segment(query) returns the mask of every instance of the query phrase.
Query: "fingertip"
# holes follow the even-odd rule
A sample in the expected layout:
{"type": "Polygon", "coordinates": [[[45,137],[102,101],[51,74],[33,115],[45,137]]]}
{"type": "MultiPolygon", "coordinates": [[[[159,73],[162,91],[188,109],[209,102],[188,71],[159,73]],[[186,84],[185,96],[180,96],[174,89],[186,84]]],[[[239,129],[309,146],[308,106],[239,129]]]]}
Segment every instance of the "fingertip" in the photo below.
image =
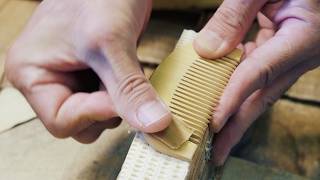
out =
{"type": "Polygon", "coordinates": [[[213,162],[215,166],[222,166],[226,160],[230,152],[230,145],[228,141],[229,140],[221,139],[223,138],[219,137],[219,133],[218,136],[215,141],[213,147],[213,162]]]}
{"type": "Polygon", "coordinates": [[[212,120],[211,125],[213,129],[214,133],[218,133],[221,129],[220,125],[219,124],[216,120],[212,120]]]}
{"type": "Polygon", "coordinates": [[[222,112],[218,109],[217,109],[213,116],[211,124],[215,133],[216,133],[220,132],[222,128],[225,124],[228,118],[229,117],[226,117],[225,113],[222,112]]]}
{"type": "Polygon", "coordinates": [[[255,43],[251,41],[249,42],[247,42],[244,47],[245,53],[244,52],[245,56],[243,56],[243,60],[245,58],[250,54],[251,54],[252,51],[257,48],[257,47],[256,43],[255,43]]]}
{"type": "Polygon", "coordinates": [[[207,43],[202,40],[204,38],[201,38],[203,35],[199,33],[199,36],[193,41],[193,45],[194,49],[198,54],[198,55],[202,57],[207,58],[214,56],[214,52],[210,49],[208,45],[205,44],[207,43]]]}
{"type": "Polygon", "coordinates": [[[146,102],[139,107],[137,111],[136,120],[139,127],[138,129],[142,130],[143,132],[150,133],[158,132],[168,127],[171,121],[172,117],[168,107],[166,105],[160,98],[156,98],[156,100],[146,102]]]}
{"type": "Polygon", "coordinates": [[[221,158],[223,157],[217,157],[215,158],[214,156],[213,161],[214,165],[217,166],[223,166],[226,160],[226,158],[225,157],[221,158]]]}
{"type": "Polygon", "coordinates": [[[99,129],[91,128],[94,126],[90,127],[89,128],[82,131],[77,134],[72,136],[72,138],[79,142],[83,144],[90,144],[96,141],[100,136],[104,129],[99,129]]]}
{"type": "Polygon", "coordinates": [[[227,151],[222,147],[218,145],[213,146],[217,148],[213,148],[213,156],[212,161],[215,166],[220,166],[224,165],[225,162],[229,153],[229,151],[227,151]]]}
{"type": "Polygon", "coordinates": [[[203,29],[205,30],[200,31],[196,39],[194,40],[193,45],[193,46],[195,50],[201,57],[209,59],[213,59],[218,58],[222,56],[227,53],[228,53],[229,49],[228,46],[228,42],[224,41],[220,36],[213,32],[203,29]]]}
{"type": "Polygon", "coordinates": [[[149,125],[150,126],[144,126],[139,130],[141,130],[146,133],[155,133],[161,131],[165,129],[170,125],[172,118],[171,114],[168,114],[164,116],[154,123],[149,125]]]}
{"type": "Polygon", "coordinates": [[[95,142],[99,137],[101,135],[93,136],[80,136],[76,135],[72,137],[72,138],[80,143],[85,144],[91,144],[95,142]]]}

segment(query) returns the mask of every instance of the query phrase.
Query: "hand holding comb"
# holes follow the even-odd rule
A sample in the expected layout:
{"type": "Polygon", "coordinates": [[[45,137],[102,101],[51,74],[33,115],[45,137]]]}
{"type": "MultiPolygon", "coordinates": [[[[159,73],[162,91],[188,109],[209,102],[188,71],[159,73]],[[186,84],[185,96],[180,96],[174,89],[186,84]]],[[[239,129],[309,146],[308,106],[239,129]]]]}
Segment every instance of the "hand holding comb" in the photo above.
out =
{"type": "Polygon", "coordinates": [[[170,125],[164,131],[152,134],[144,134],[138,133],[132,143],[118,179],[124,179],[135,174],[137,178],[132,179],[163,179],[174,178],[174,176],[181,177],[178,179],[197,179],[205,177],[209,175],[206,166],[210,155],[213,133],[209,125],[211,119],[220,97],[230,78],[235,69],[239,65],[242,53],[241,50],[236,49],[229,54],[219,59],[211,60],[201,58],[193,49],[192,42],[197,35],[194,31],[186,30],[183,33],[174,50],[159,66],[150,78],[151,83],[162,99],[170,109],[173,115],[173,119],[170,125]],[[160,174],[158,170],[165,166],[173,167],[160,174]],[[133,165],[135,170],[128,170],[133,168],[133,165]],[[154,168],[149,166],[153,164],[154,168]],[[179,169],[174,167],[180,167],[179,169]]]}

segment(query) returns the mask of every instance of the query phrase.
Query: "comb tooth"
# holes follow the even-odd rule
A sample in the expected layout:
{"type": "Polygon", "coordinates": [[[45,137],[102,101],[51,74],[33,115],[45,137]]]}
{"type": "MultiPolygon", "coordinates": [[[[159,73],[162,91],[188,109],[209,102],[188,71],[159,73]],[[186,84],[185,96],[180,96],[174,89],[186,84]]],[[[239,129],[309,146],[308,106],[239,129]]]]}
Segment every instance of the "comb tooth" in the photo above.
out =
{"type": "Polygon", "coordinates": [[[198,135],[203,134],[203,130],[204,132],[207,127],[206,125],[206,127],[202,127],[195,123],[190,121],[184,121],[184,122],[188,127],[189,128],[197,132],[198,135]]]}
{"type": "Polygon", "coordinates": [[[170,106],[168,106],[172,108],[172,112],[177,113],[178,115],[178,111],[180,113],[184,113],[186,115],[190,115],[188,116],[194,117],[195,121],[201,123],[205,123],[203,124],[209,123],[208,119],[204,117],[202,117],[192,112],[187,111],[184,109],[170,106]]]}
{"type": "Polygon", "coordinates": [[[184,81],[194,85],[196,86],[200,86],[204,87],[203,86],[208,88],[212,90],[209,91],[212,91],[216,93],[217,94],[222,94],[223,90],[223,89],[216,86],[220,85],[212,82],[213,83],[207,83],[203,81],[198,80],[197,78],[190,75],[186,74],[183,79],[184,81]]]}
{"type": "Polygon", "coordinates": [[[208,62],[212,64],[223,65],[229,69],[229,70],[233,71],[237,66],[233,65],[234,64],[227,62],[229,61],[226,61],[221,58],[220,58],[213,60],[207,60],[202,58],[198,60],[203,61],[204,61],[208,62]]]}
{"type": "Polygon", "coordinates": [[[239,61],[226,57],[221,57],[222,60],[234,65],[236,68],[239,64],[239,61]]]}
{"type": "Polygon", "coordinates": [[[202,141],[201,140],[204,134],[207,127],[203,129],[202,128],[198,128],[194,126],[194,123],[187,121],[189,122],[185,122],[186,126],[189,128],[193,130],[192,138],[193,136],[195,140],[196,138],[198,141],[202,141]]]}
{"type": "Polygon", "coordinates": [[[205,77],[200,75],[201,74],[194,73],[190,71],[189,70],[186,74],[187,77],[189,74],[189,77],[192,76],[198,79],[198,81],[202,81],[208,83],[215,83],[217,87],[218,86],[220,89],[224,89],[225,85],[221,84],[213,79],[209,79],[205,77]]]}
{"type": "Polygon", "coordinates": [[[218,83],[213,81],[211,82],[204,81],[200,76],[199,78],[199,75],[194,74],[186,73],[184,77],[191,80],[192,81],[208,86],[221,92],[223,92],[224,86],[218,83]]]}
{"type": "Polygon", "coordinates": [[[212,93],[210,94],[215,94],[215,95],[220,97],[222,94],[222,92],[221,91],[217,91],[216,89],[211,88],[207,86],[205,86],[202,84],[196,83],[187,79],[183,79],[183,82],[181,83],[188,84],[186,85],[191,86],[199,88],[203,90],[212,93]]]}
{"type": "Polygon", "coordinates": [[[200,134],[195,134],[197,133],[192,134],[192,136],[191,137],[198,141],[200,145],[201,140],[202,142],[202,137],[204,136],[205,130],[204,132],[200,134]]]}
{"type": "Polygon", "coordinates": [[[199,121],[196,120],[196,118],[188,116],[188,115],[183,114],[183,112],[177,111],[174,109],[171,110],[174,116],[178,116],[179,117],[184,118],[184,122],[187,127],[194,131],[193,135],[194,134],[198,134],[196,136],[200,138],[200,140],[202,136],[208,126],[207,123],[199,121]],[[202,126],[204,127],[201,127],[202,126]]]}
{"type": "Polygon", "coordinates": [[[210,73],[210,72],[214,74],[214,76],[218,76],[220,78],[225,81],[228,81],[229,80],[229,76],[224,73],[222,73],[222,72],[215,69],[213,69],[209,67],[204,63],[200,61],[196,61],[194,64],[201,68],[201,70],[203,70],[210,73]]]}
{"type": "MultiPolygon", "coordinates": [[[[184,119],[184,123],[185,121],[186,123],[188,122],[190,123],[199,121],[195,118],[193,117],[192,117],[182,113],[183,112],[176,111],[178,110],[172,109],[174,110],[171,110],[174,115],[184,119]]],[[[200,127],[203,126],[209,126],[204,122],[200,121],[199,125],[200,127]]]]}
{"type": "Polygon", "coordinates": [[[194,122],[186,121],[185,123],[188,127],[189,128],[193,130],[194,131],[193,134],[200,139],[201,139],[202,135],[204,135],[205,129],[208,127],[202,128],[201,128],[197,126],[196,127],[194,122]]]}
{"type": "Polygon", "coordinates": [[[227,84],[227,82],[220,79],[213,75],[202,71],[193,66],[190,68],[190,72],[198,74],[204,77],[205,78],[216,81],[218,83],[222,84],[224,86],[228,85],[227,84]]]}
{"type": "Polygon", "coordinates": [[[207,98],[212,99],[218,100],[219,98],[219,96],[209,91],[206,91],[196,86],[190,86],[190,84],[187,84],[189,83],[182,80],[181,82],[181,86],[179,88],[183,89],[192,93],[195,93],[196,95],[200,95],[204,97],[206,96],[207,98]]]}
{"type": "Polygon", "coordinates": [[[209,109],[202,106],[200,106],[194,103],[184,99],[180,98],[174,97],[172,101],[174,104],[174,102],[181,103],[186,105],[197,109],[202,112],[210,115],[211,114],[211,110],[209,110],[209,109]]]}
{"type": "Polygon", "coordinates": [[[214,60],[206,61],[212,64],[225,70],[226,71],[228,71],[232,72],[235,68],[235,67],[233,68],[231,64],[227,63],[224,61],[220,59],[216,59],[218,60],[214,60]]]}
{"type": "Polygon", "coordinates": [[[232,71],[238,66],[233,65],[233,64],[228,62],[228,61],[221,59],[215,59],[217,60],[209,61],[210,62],[211,62],[219,64],[224,66],[225,67],[230,68],[228,69],[232,71]]]}
{"type": "Polygon", "coordinates": [[[195,95],[184,91],[180,91],[180,89],[176,89],[175,95],[176,94],[181,96],[182,95],[183,95],[193,99],[196,101],[198,101],[209,106],[213,106],[215,104],[207,99],[203,99],[202,97],[195,96],[195,95]]]}
{"type": "Polygon", "coordinates": [[[195,62],[192,66],[193,70],[202,72],[204,74],[206,74],[212,78],[212,77],[216,77],[215,78],[220,80],[218,81],[224,82],[228,82],[228,79],[227,78],[220,75],[221,74],[216,74],[218,73],[214,71],[210,71],[209,69],[203,67],[202,65],[195,62]]]}
{"type": "Polygon", "coordinates": [[[180,94],[176,92],[174,97],[173,98],[173,99],[177,99],[179,101],[185,102],[187,101],[193,104],[203,108],[204,109],[205,109],[210,112],[214,109],[212,108],[211,104],[207,104],[203,103],[202,102],[192,98],[183,94],[180,94]]]}
{"type": "Polygon", "coordinates": [[[205,94],[200,94],[200,93],[193,90],[187,87],[181,86],[180,85],[177,89],[177,90],[182,91],[187,95],[192,96],[190,95],[194,96],[198,96],[197,97],[202,99],[204,102],[204,100],[210,104],[215,103],[217,103],[217,99],[216,101],[211,101],[211,100],[210,96],[209,96],[205,94]]]}
{"type": "Polygon", "coordinates": [[[191,136],[189,140],[192,142],[196,144],[200,144],[200,140],[199,140],[193,136],[191,136]]]}
{"type": "Polygon", "coordinates": [[[204,132],[208,126],[204,127],[202,127],[195,123],[190,121],[184,121],[184,122],[186,126],[194,131],[193,133],[197,136],[195,137],[200,137],[205,134],[204,133],[204,132]]]}
{"type": "Polygon", "coordinates": [[[194,134],[195,139],[196,139],[200,142],[204,134],[205,133],[197,133],[197,131],[194,131],[193,136],[194,134]]]}
{"type": "Polygon", "coordinates": [[[200,63],[204,64],[206,66],[210,66],[208,67],[214,69],[214,70],[228,79],[229,79],[232,73],[232,71],[228,70],[225,69],[218,66],[214,64],[209,62],[210,61],[206,61],[202,60],[204,61],[197,61],[200,63]]]}
{"type": "Polygon", "coordinates": [[[217,61],[209,61],[210,64],[214,65],[216,69],[221,71],[229,75],[228,76],[228,77],[231,76],[233,69],[217,61]]]}
{"type": "Polygon", "coordinates": [[[178,110],[174,108],[171,109],[173,110],[171,110],[173,114],[178,115],[180,117],[184,117],[184,122],[193,123],[197,123],[201,124],[198,126],[206,126],[209,121],[208,120],[208,119],[196,117],[191,114],[193,113],[187,113],[183,111],[178,110]]]}
{"type": "Polygon", "coordinates": [[[190,141],[196,144],[200,144],[201,142],[201,140],[200,140],[196,137],[193,135],[190,137],[190,141]]]}
{"type": "Polygon", "coordinates": [[[209,114],[202,111],[198,109],[193,107],[186,104],[180,103],[177,101],[172,101],[172,104],[170,104],[174,107],[178,107],[185,108],[185,109],[190,111],[194,113],[196,113],[203,117],[209,118],[210,116],[209,114]]]}

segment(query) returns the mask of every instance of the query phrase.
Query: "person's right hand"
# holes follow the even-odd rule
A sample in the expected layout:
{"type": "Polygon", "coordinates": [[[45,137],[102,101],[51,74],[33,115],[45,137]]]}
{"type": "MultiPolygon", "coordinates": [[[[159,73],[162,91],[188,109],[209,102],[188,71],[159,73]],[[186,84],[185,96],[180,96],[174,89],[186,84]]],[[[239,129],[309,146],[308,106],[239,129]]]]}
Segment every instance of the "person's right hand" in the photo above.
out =
{"type": "Polygon", "coordinates": [[[9,79],[24,95],[46,127],[54,136],[62,138],[70,136],[83,143],[90,143],[97,139],[105,128],[114,127],[117,123],[114,117],[119,116],[127,121],[134,127],[145,132],[154,132],[162,130],[169,125],[171,118],[170,112],[160,99],[144,75],[137,60],[136,49],[137,41],[147,22],[150,15],[152,0],[97,0],[93,1],[81,0],[66,0],[62,1],[50,0],[45,0],[39,6],[21,35],[13,45],[8,54],[6,65],[6,71],[9,79]],[[92,92],[85,92],[80,89],[93,81],[89,76],[85,77],[86,81],[80,75],[82,70],[92,69],[99,77],[107,90],[92,92]]]}
{"type": "Polygon", "coordinates": [[[213,129],[217,134],[213,143],[213,160],[216,165],[222,165],[233,147],[239,142],[242,136],[252,123],[269,107],[301,76],[308,71],[320,66],[320,5],[319,0],[224,0],[222,4],[208,23],[200,32],[198,37],[194,43],[194,47],[199,54],[204,57],[213,59],[224,55],[231,51],[241,42],[251,25],[254,19],[258,17],[260,29],[255,40],[244,44],[245,55],[244,59],[234,72],[220,100],[219,104],[216,108],[212,122],[213,129]]]}

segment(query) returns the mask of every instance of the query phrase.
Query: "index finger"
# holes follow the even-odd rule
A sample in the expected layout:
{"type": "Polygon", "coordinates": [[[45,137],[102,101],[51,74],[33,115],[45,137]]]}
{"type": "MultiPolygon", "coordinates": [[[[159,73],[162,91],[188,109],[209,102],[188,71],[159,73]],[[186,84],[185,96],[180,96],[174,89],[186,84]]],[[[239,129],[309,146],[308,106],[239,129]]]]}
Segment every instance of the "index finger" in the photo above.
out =
{"type": "Polygon", "coordinates": [[[303,56],[306,50],[305,47],[307,47],[306,42],[310,42],[310,36],[301,36],[301,32],[305,33],[303,26],[293,27],[287,27],[277,32],[275,36],[253,51],[237,68],[231,78],[220,100],[219,106],[217,108],[213,118],[213,125],[216,132],[219,132],[230,116],[232,116],[239,108],[242,103],[254,92],[259,89],[267,86],[277,77],[281,74],[286,72],[299,62],[305,59],[303,56]],[[290,36],[286,33],[290,30],[290,36]]]}

